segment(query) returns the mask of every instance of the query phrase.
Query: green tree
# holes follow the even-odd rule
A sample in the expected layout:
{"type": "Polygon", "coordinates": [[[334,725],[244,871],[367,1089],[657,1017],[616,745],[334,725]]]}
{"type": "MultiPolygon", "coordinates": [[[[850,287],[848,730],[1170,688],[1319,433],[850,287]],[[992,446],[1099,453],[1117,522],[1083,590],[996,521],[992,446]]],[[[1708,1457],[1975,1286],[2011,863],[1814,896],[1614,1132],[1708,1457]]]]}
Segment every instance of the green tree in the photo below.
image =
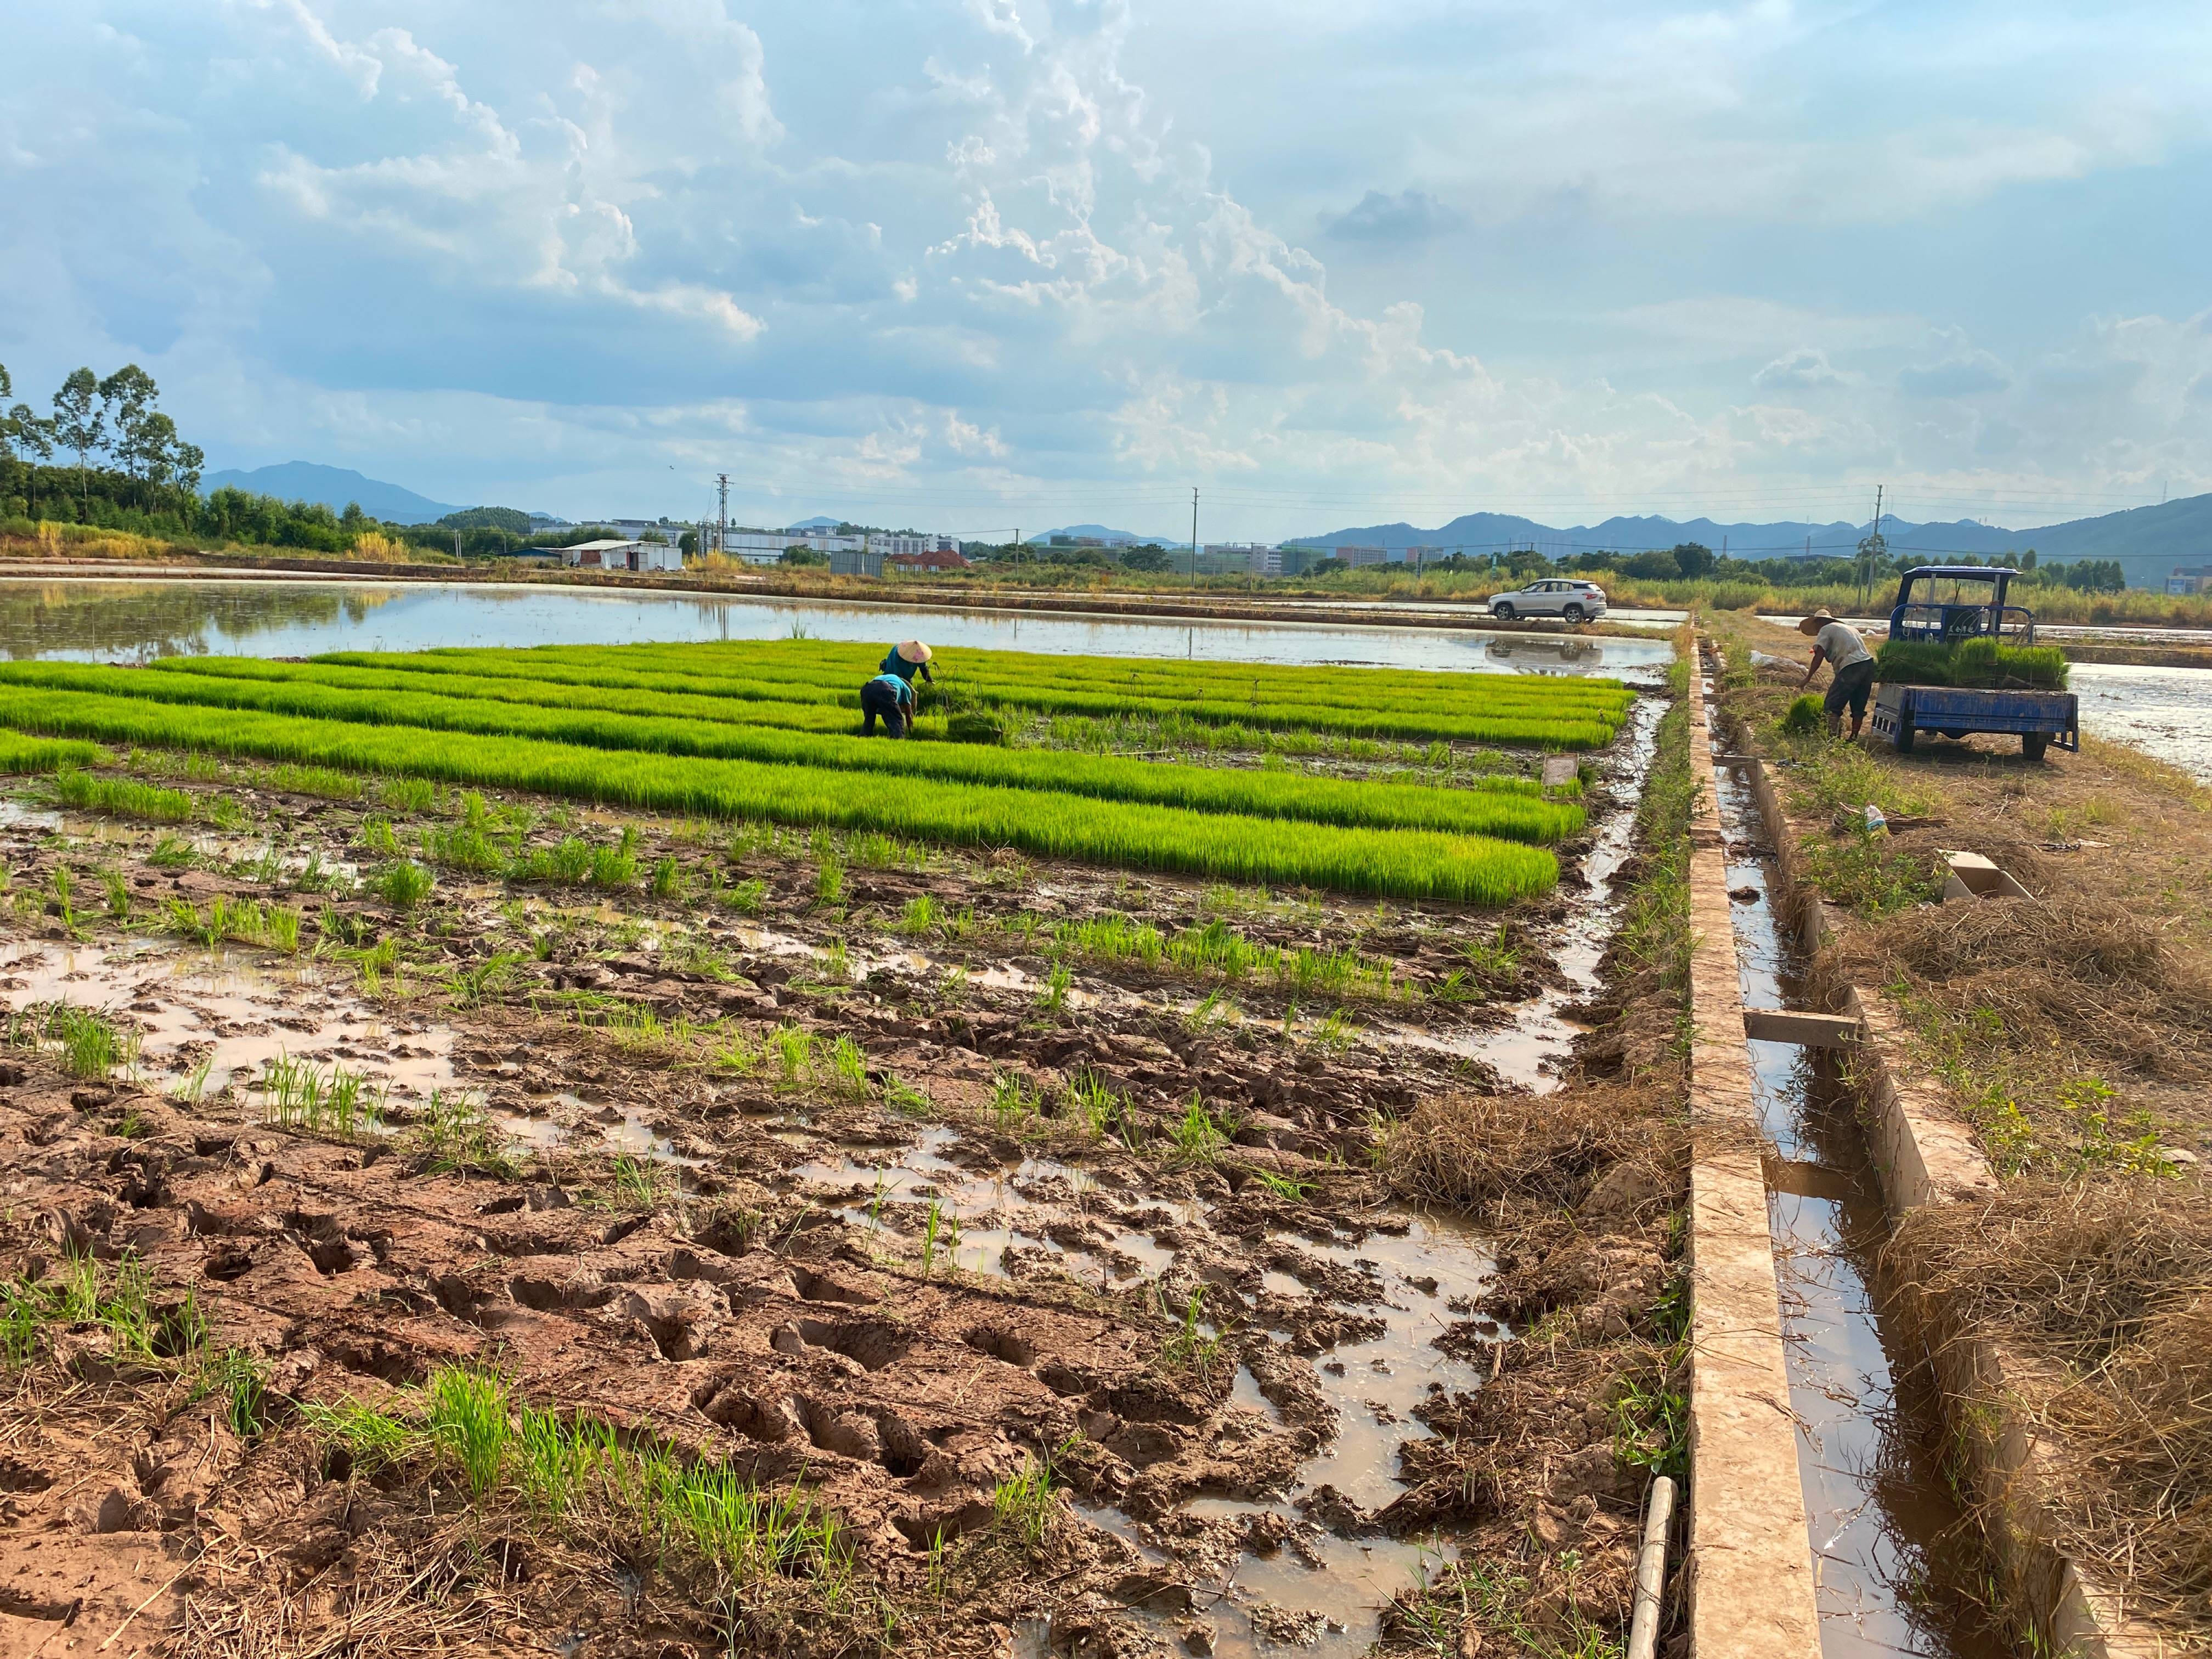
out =
{"type": "Polygon", "coordinates": [[[88,456],[94,451],[107,447],[104,410],[96,406],[100,384],[89,368],[82,367],[70,374],[61,389],[53,395],[52,428],[60,447],[76,453],[80,465],[81,490],[88,508],[88,456]]]}
{"type": "Polygon", "coordinates": [[[1699,544],[1692,542],[1675,545],[1672,552],[1680,574],[1686,578],[1699,578],[1711,574],[1715,563],[1715,556],[1710,549],[1699,544]]]}
{"type": "Polygon", "coordinates": [[[802,545],[795,544],[787,547],[781,556],[781,564],[793,568],[821,567],[828,565],[830,561],[827,556],[817,550],[802,545]]]}
{"type": "Polygon", "coordinates": [[[158,390],[151,376],[134,363],[127,364],[98,382],[101,422],[112,433],[112,453],[125,475],[146,483],[167,465],[167,445],[175,438],[173,422],[166,423],[166,431],[155,421],[158,390]]]}
{"type": "Polygon", "coordinates": [[[1135,571],[1155,573],[1169,569],[1171,557],[1165,550],[1154,544],[1128,548],[1123,551],[1121,561],[1125,568],[1135,571]]]}

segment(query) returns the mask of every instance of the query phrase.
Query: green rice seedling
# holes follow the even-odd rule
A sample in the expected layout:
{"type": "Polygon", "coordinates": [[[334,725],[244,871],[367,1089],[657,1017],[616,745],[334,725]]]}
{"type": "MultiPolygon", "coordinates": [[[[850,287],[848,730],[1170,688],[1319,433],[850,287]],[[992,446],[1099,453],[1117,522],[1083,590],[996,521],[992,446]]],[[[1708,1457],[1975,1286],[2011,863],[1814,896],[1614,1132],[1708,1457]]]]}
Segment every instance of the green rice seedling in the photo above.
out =
{"type": "Polygon", "coordinates": [[[286,954],[295,954],[299,949],[303,918],[301,911],[270,903],[262,909],[263,942],[270,948],[286,954]]]}
{"type": "Polygon", "coordinates": [[[683,870],[679,860],[672,855],[660,857],[654,864],[650,881],[650,891],[653,896],[664,899],[673,898],[680,896],[684,886],[683,870]]]}
{"type": "Polygon", "coordinates": [[[1336,1051],[1346,1048],[1357,1041],[1358,1031],[1343,1008],[1334,1010],[1314,1029],[1310,1040],[1316,1046],[1326,1051],[1336,1051]]]}
{"type": "Polygon", "coordinates": [[[927,1118],[934,1110],[933,1103],[927,1094],[895,1076],[887,1076],[884,1086],[884,1104],[902,1115],[911,1118],[927,1118]]]}
{"type": "Polygon", "coordinates": [[[372,1475],[413,1455],[425,1439],[422,1433],[397,1416],[349,1398],[334,1404],[310,1400],[300,1402],[300,1414],[310,1430],[325,1443],[345,1451],[356,1475],[372,1475]]]}
{"type": "Polygon", "coordinates": [[[57,865],[52,877],[55,910],[64,928],[73,935],[79,931],[74,904],[74,882],[66,866],[57,865]]]}
{"type": "Polygon", "coordinates": [[[1263,1188],[1276,1196],[1294,1201],[1303,1201],[1313,1189],[1315,1182],[1302,1182],[1266,1171],[1255,1170],[1252,1176],[1263,1188]]]}
{"type": "Polygon", "coordinates": [[[428,1438],[443,1460],[460,1473],[472,1496],[481,1498],[497,1483],[512,1452],[514,1436],[511,1399],[504,1381],[484,1372],[449,1365],[431,1373],[423,1389],[425,1425],[428,1438]]]}
{"type": "Polygon", "coordinates": [[[373,817],[364,820],[360,831],[360,842],[364,849],[374,855],[386,858],[396,858],[401,855],[401,848],[390,820],[379,817],[373,817]]]}
{"type": "Polygon", "coordinates": [[[1164,940],[1157,927],[1133,922],[1130,917],[1118,913],[1109,914],[1057,925],[1052,933],[1055,949],[1099,960],[1136,962],[1146,966],[1158,966],[1164,952],[1164,940]]]}
{"type": "Polygon", "coordinates": [[[816,1040],[812,1033],[795,1024],[780,1024],[769,1036],[780,1071],[780,1087],[796,1088],[813,1075],[816,1069],[816,1040]]]}
{"type": "Polygon", "coordinates": [[[513,981],[519,964],[529,958],[524,952],[502,951],[465,968],[455,966],[448,970],[447,986],[450,998],[456,1007],[482,1006],[486,998],[497,994],[513,981]]]}
{"type": "Polygon", "coordinates": [[[408,910],[417,907],[428,895],[435,883],[428,868],[410,860],[402,860],[386,867],[374,880],[374,888],[380,899],[392,909],[408,910]]]}
{"type": "Polygon", "coordinates": [[[245,829],[249,821],[249,816],[242,802],[234,796],[220,795],[206,798],[205,814],[209,822],[218,829],[228,831],[237,831],[245,829]]]}
{"type": "Polygon", "coordinates": [[[849,984],[852,977],[849,948],[847,941],[841,938],[830,939],[821,951],[820,963],[823,976],[830,983],[841,986],[849,984]]]}
{"type": "Polygon", "coordinates": [[[1089,1066],[1081,1066],[1073,1074],[1066,1087],[1067,1103],[1093,1139],[1104,1139],[1122,1120],[1126,1107],[1122,1097],[1109,1087],[1101,1074],[1089,1066]]]}
{"type": "Polygon", "coordinates": [[[939,921],[938,909],[933,897],[925,894],[911,898],[904,908],[896,926],[898,933],[909,937],[923,937],[933,932],[939,921]]]}
{"type": "Polygon", "coordinates": [[[534,848],[517,858],[507,872],[510,881],[580,885],[591,881],[593,869],[593,851],[586,842],[575,836],[566,837],[550,847],[534,848]]]}
{"type": "Polygon", "coordinates": [[[21,1369],[39,1355],[41,1345],[41,1329],[46,1319],[46,1304],[32,1285],[20,1279],[0,1284],[0,1355],[9,1369],[21,1369]]]}
{"type": "Polygon", "coordinates": [[[327,1074],[313,1064],[280,1054],[268,1063],[257,1086],[263,1096],[264,1121],[347,1138],[380,1133],[384,1127],[386,1093],[380,1088],[372,1088],[366,1075],[335,1063],[327,1074]]]}
{"type": "Polygon", "coordinates": [[[507,1137],[481,1098],[465,1093],[433,1090],[413,1132],[413,1141],[432,1171],[477,1171],[498,1176],[514,1174],[514,1165],[507,1150],[507,1137]]]}
{"type": "Polygon", "coordinates": [[[502,872],[511,866],[511,857],[488,837],[481,822],[465,822],[450,828],[423,826],[418,836],[421,856],[425,863],[478,873],[502,872]]]}
{"type": "Polygon", "coordinates": [[[198,863],[198,854],[190,842],[174,834],[164,833],[159,836],[147,855],[148,861],[157,867],[172,869],[187,867],[198,863]]]}
{"type": "Polygon", "coordinates": [[[838,1092],[854,1098],[863,1097],[871,1092],[866,1059],[858,1045],[849,1035],[841,1035],[833,1042],[829,1052],[831,1087],[838,1092]]]}
{"type": "Polygon", "coordinates": [[[1241,1017],[1241,1011],[1217,988],[1208,991],[1205,996],[1181,1018],[1186,1030],[1196,1034],[1236,1023],[1241,1017]]]}
{"type": "Polygon", "coordinates": [[[2012,646],[1985,635],[1951,643],[1929,641],[1887,640],[1877,650],[1876,675],[1884,683],[1958,687],[2062,690],[2067,686],[2069,668],[2062,649],[2052,646],[2012,646]]]}
{"type": "Polygon", "coordinates": [[[754,878],[735,883],[721,890],[720,896],[722,903],[738,914],[744,915],[757,915],[763,909],[767,884],[763,878],[754,878]]]}
{"type": "Polygon", "coordinates": [[[115,1133],[118,1137],[128,1139],[140,1139],[151,1133],[152,1124],[135,1108],[129,1109],[117,1125],[115,1133]]]}
{"type": "Polygon", "coordinates": [[[113,757],[97,745],[85,743],[54,742],[27,738],[15,733],[0,733],[0,773],[16,775],[55,772],[66,768],[78,769],[112,763],[113,757]]]}
{"type": "Polygon", "coordinates": [[[377,781],[377,796],[380,804],[392,811],[405,814],[417,814],[428,811],[434,805],[435,786],[428,779],[406,776],[388,776],[377,781]]]}
{"type": "Polygon", "coordinates": [[[1218,1148],[1227,1143],[1227,1137],[1204,1107],[1200,1091],[1193,1090],[1183,1113],[1170,1132],[1174,1160],[1178,1163],[1212,1165],[1218,1148]]]}
{"type": "Polygon", "coordinates": [[[362,799],[365,786],[358,776],[328,768],[281,764],[265,770],[260,780],[263,787],[275,791],[347,801],[362,799]]]}
{"type": "Polygon", "coordinates": [[[1037,1115],[1041,1103],[1036,1091],[1025,1085],[1018,1073],[1000,1071],[994,1077],[990,1109],[997,1127],[1003,1133],[1015,1133],[1037,1115]]]}
{"type": "Polygon", "coordinates": [[[621,841],[614,847],[602,846],[592,849],[590,880],[593,885],[609,889],[625,889],[634,884],[637,878],[637,866],[635,854],[635,830],[625,829],[621,841]]]}
{"type": "Polygon", "coordinates": [[[922,1236],[921,1273],[926,1279],[932,1273],[937,1252],[946,1231],[947,1218],[939,1201],[933,1198],[925,1218],[922,1236]]]}
{"type": "Polygon", "coordinates": [[[137,1054],[137,1037],[100,1012],[58,1000],[45,1007],[37,1021],[40,1036],[58,1046],[65,1069],[74,1077],[97,1080],[107,1079],[118,1067],[131,1064],[137,1054]]]}
{"type": "Polygon", "coordinates": [[[1054,1492],[1054,1473],[1048,1460],[1025,1453],[1022,1469],[999,1484],[993,1494],[993,1525],[1027,1548],[1036,1548],[1061,1510],[1054,1492]]]}
{"type": "Polygon", "coordinates": [[[191,817],[192,798],[184,792],[143,784],[131,780],[103,778],[70,767],[56,772],[53,784],[59,804],[72,810],[164,823],[183,823],[191,817]]]}
{"type": "Polygon", "coordinates": [[[190,1073],[170,1091],[170,1098],[186,1109],[196,1109],[202,1104],[213,1066],[213,1055],[210,1054],[202,1058],[190,1073]]]}
{"type": "Polygon", "coordinates": [[[622,1152],[614,1158],[611,1170],[615,1201],[629,1207],[647,1210],[657,1209],[661,1199],[662,1170],[652,1160],[622,1152]]]}
{"type": "Polygon", "coordinates": [[[750,1076],[757,1071],[765,1059],[765,1048],[751,1042],[741,1030],[731,1030],[709,1052],[708,1062],[717,1069],[741,1076],[750,1076]]]}
{"type": "Polygon", "coordinates": [[[1523,962],[1523,950],[1501,926],[1487,939],[1478,937],[1468,940],[1461,947],[1471,975],[1487,988],[1510,986],[1519,979],[1523,962]]]}
{"type": "Polygon", "coordinates": [[[208,949],[214,949],[220,944],[223,933],[222,915],[205,915],[187,901],[173,897],[164,900],[163,909],[165,924],[170,931],[196,940],[208,949]]]}
{"type": "Polygon", "coordinates": [[[836,903],[842,897],[845,889],[845,865],[833,854],[823,856],[817,866],[816,886],[817,897],[824,903],[836,903]]]}
{"type": "Polygon", "coordinates": [[[965,999],[970,986],[970,972],[964,964],[952,964],[943,969],[939,985],[939,996],[942,1001],[958,1004],[965,999]]]}
{"type": "Polygon", "coordinates": [[[975,908],[971,903],[943,915],[940,924],[945,938],[958,944],[974,940],[980,933],[980,926],[975,908]]]}
{"type": "Polygon", "coordinates": [[[1202,1375],[1209,1373],[1221,1355],[1219,1338],[1203,1330],[1201,1322],[1204,1290],[1195,1287],[1188,1293],[1179,1326],[1163,1346],[1162,1362],[1171,1370],[1193,1370],[1202,1375]]]}
{"type": "Polygon", "coordinates": [[[195,1399],[219,1394],[225,1398],[224,1419],[233,1433],[241,1440],[252,1441],[270,1425],[271,1415],[268,1396],[268,1369],[245,1350],[228,1348],[204,1360],[195,1388],[195,1399]]]}
{"type": "Polygon", "coordinates": [[[1036,997],[1037,1006],[1044,1012],[1056,1015],[1063,1010],[1073,982],[1073,974],[1065,963],[1054,962],[1036,997]]]}

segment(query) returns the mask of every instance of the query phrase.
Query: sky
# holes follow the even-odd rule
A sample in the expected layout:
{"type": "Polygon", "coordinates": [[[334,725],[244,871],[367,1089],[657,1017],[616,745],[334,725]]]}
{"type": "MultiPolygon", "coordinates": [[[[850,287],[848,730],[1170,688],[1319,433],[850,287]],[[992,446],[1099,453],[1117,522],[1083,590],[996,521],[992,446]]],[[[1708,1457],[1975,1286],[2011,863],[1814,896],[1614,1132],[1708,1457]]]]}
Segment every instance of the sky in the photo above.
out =
{"type": "Polygon", "coordinates": [[[1255,539],[1487,509],[1565,525],[1619,514],[1863,520],[1877,483],[1905,516],[2033,526],[2212,489],[2212,9],[2203,4],[1544,3],[1535,0],[75,0],[9,8],[10,70],[0,88],[0,362],[35,405],[76,366],[143,365],[211,469],[302,459],[353,468],[441,500],[599,517],[710,514],[714,475],[728,473],[732,520],[777,526],[818,513],[981,538],[1078,521],[1187,537],[1195,488],[1204,540],[1255,539]]]}

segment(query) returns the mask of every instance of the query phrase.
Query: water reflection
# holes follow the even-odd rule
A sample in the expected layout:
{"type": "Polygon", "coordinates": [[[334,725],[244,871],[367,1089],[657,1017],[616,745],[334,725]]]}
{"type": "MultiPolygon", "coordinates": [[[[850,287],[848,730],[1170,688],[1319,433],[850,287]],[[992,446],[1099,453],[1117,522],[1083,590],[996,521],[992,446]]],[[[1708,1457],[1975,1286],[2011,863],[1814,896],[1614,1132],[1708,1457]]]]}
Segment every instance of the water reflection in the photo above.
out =
{"type": "Polygon", "coordinates": [[[1443,671],[1603,673],[1656,684],[1673,650],[1666,639],[1571,638],[1284,622],[1197,623],[1074,615],[903,607],[890,604],[483,584],[96,579],[57,581],[0,579],[0,647],[9,656],[132,662],[159,656],[226,652],[283,657],[344,649],[412,650],[448,646],[632,643],[778,638],[803,629],[812,638],[871,642],[915,635],[954,647],[1297,664],[1338,663],[1443,671]]]}
{"type": "Polygon", "coordinates": [[[270,634],[298,631],[337,634],[359,629],[404,590],[302,583],[52,581],[0,581],[0,647],[10,659],[57,657],[132,662],[160,657],[227,653],[283,654],[258,647],[270,634]]]}

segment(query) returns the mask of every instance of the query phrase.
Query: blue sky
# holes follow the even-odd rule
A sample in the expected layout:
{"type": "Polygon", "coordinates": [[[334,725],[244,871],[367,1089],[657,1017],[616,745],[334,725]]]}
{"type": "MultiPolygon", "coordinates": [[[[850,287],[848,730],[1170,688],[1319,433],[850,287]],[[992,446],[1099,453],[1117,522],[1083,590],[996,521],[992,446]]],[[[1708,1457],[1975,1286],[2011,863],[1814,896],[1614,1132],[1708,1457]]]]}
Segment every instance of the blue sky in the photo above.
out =
{"type": "Polygon", "coordinates": [[[76,0],[15,10],[0,119],[1,361],[36,402],[75,364],[143,363],[214,467],[301,459],[353,467],[440,498],[586,514],[701,513],[714,472],[731,473],[732,516],[775,524],[819,511],[975,534],[1083,520],[1185,534],[1195,484],[1209,540],[1492,508],[1562,523],[1641,511],[1730,519],[1862,517],[1877,481],[1905,514],[2033,525],[2212,488],[2212,11],[2205,5],[1447,3],[1443,0],[538,0],[524,4],[277,0],[76,0]]]}

